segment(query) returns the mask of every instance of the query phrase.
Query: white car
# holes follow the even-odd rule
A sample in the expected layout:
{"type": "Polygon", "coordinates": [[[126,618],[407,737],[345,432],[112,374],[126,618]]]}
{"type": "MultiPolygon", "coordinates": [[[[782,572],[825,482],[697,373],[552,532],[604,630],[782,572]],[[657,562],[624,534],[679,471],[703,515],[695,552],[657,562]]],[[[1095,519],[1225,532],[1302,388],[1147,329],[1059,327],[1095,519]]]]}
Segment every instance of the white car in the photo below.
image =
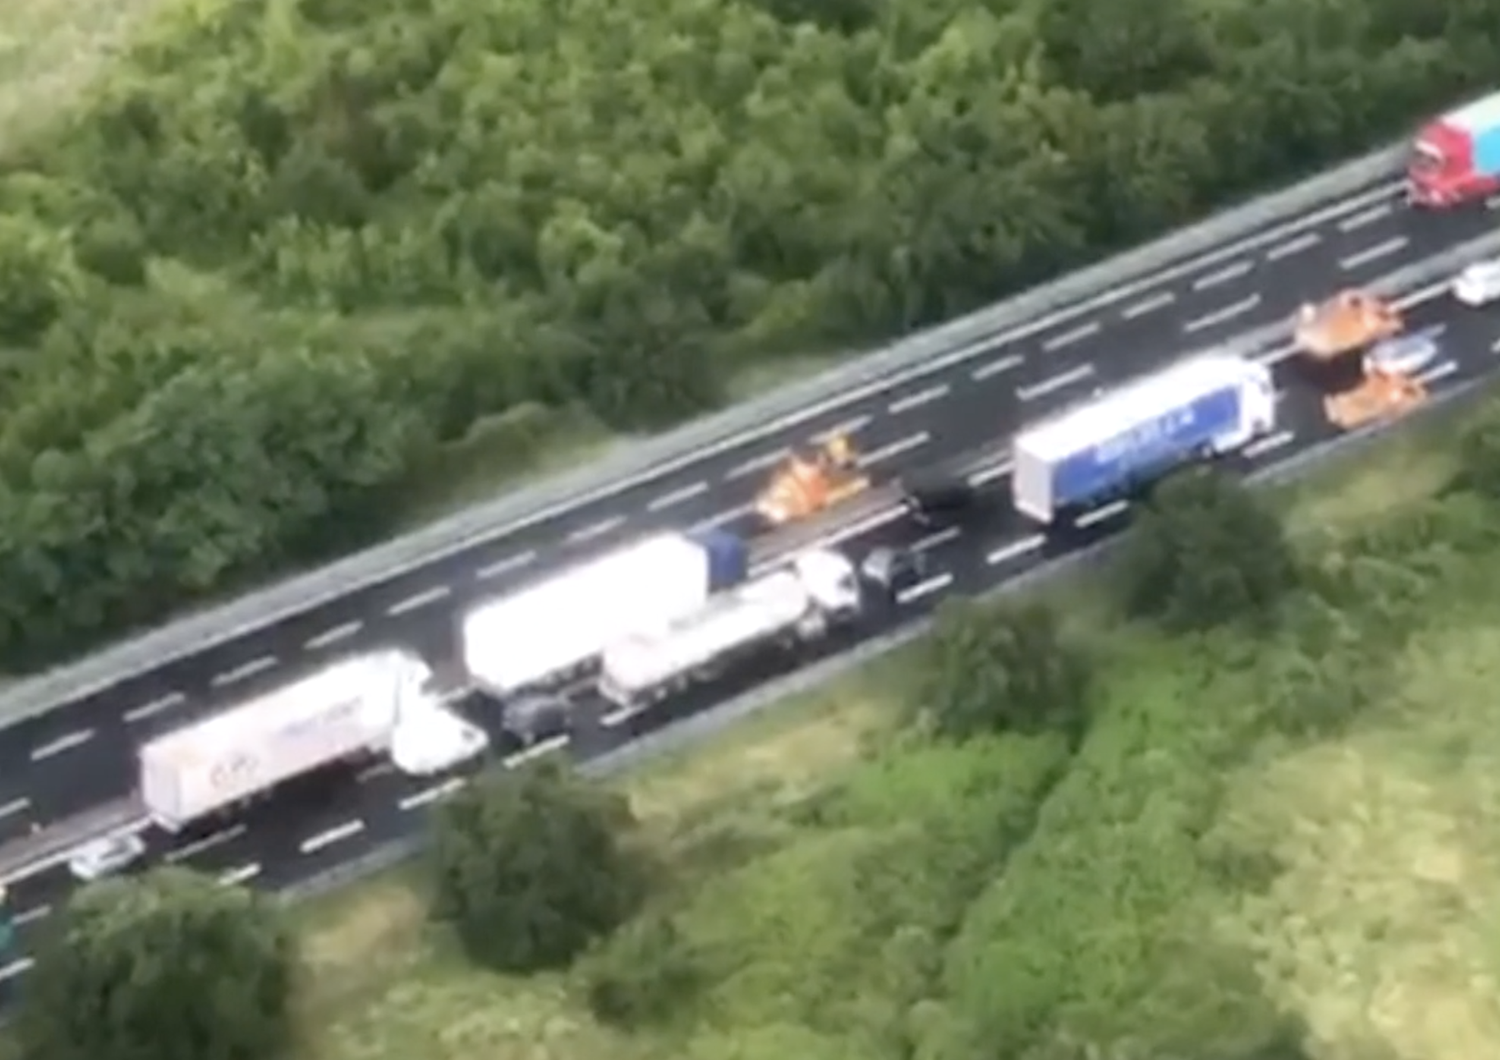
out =
{"type": "Polygon", "coordinates": [[[129,833],[92,840],[74,849],[70,854],[68,868],[75,878],[85,882],[99,879],[122,871],[143,857],[146,851],[145,841],[138,835],[129,833]]]}
{"type": "Polygon", "coordinates": [[[1364,369],[1367,374],[1380,375],[1388,377],[1410,379],[1439,359],[1440,349],[1433,334],[1416,333],[1380,342],[1365,355],[1364,369]]]}
{"type": "Polygon", "coordinates": [[[490,739],[483,730],[445,711],[434,711],[404,720],[393,735],[390,748],[391,761],[400,772],[409,776],[429,776],[445,772],[479,757],[487,752],[490,746],[490,739]]]}
{"type": "Polygon", "coordinates": [[[1500,258],[1476,263],[1465,268],[1454,282],[1453,293],[1457,301],[1472,307],[1480,307],[1500,299],[1500,258]]]}

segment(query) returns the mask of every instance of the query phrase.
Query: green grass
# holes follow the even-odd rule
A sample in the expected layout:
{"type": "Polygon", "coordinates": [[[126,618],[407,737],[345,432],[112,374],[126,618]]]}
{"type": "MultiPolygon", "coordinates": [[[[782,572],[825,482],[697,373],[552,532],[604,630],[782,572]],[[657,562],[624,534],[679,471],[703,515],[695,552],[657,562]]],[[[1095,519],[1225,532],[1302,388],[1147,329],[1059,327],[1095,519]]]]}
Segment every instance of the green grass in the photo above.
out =
{"type": "Polygon", "coordinates": [[[1467,415],[1438,415],[1430,420],[1422,421],[1349,456],[1339,456],[1277,489],[1293,533],[1305,541],[1327,534],[1335,536],[1434,494],[1456,470],[1455,442],[1470,419],[1467,415]]]}
{"type": "Polygon", "coordinates": [[[1267,893],[1243,901],[1231,923],[1258,955],[1267,989],[1276,1001],[1302,1013],[1316,1036],[1331,1041],[1382,1043],[1390,1055],[1415,1060],[1450,1060],[1493,1054],[1500,1048],[1500,708],[1493,693],[1500,675],[1500,603],[1472,600],[1420,632],[1395,666],[1396,680],[1362,723],[1342,739],[1295,748],[1245,767],[1232,786],[1226,818],[1274,853],[1284,868],[1267,893]]]}

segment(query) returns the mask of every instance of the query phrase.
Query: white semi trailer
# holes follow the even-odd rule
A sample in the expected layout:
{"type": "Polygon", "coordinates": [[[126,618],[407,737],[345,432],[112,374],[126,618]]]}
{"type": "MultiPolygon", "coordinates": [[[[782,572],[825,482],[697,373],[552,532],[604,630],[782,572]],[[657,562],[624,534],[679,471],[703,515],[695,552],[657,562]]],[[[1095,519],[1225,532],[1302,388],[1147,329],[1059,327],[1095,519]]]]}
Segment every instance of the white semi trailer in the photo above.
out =
{"type": "Polygon", "coordinates": [[[856,616],[861,610],[861,590],[856,568],[848,558],[833,550],[813,550],[798,557],[786,566],[717,595],[693,612],[658,630],[633,634],[614,643],[603,652],[598,690],[604,698],[626,710],[645,707],[700,679],[713,676],[729,663],[778,645],[796,645],[822,637],[834,624],[856,616]]]}
{"type": "Polygon", "coordinates": [[[138,751],[139,780],[138,795],[152,824],[171,832],[245,802],[292,779],[340,761],[388,753],[405,714],[431,712],[438,697],[429,689],[431,670],[422,659],[405,651],[390,651],[352,658],[145,743],[138,751]]]}
{"type": "Polygon", "coordinates": [[[461,620],[462,651],[468,676],[477,689],[497,699],[558,683],[592,669],[607,645],[633,632],[656,628],[696,611],[714,594],[741,582],[747,574],[748,550],[743,541],[723,532],[699,534],[662,533],[633,543],[525,586],[520,591],[479,604],[461,620]]]}

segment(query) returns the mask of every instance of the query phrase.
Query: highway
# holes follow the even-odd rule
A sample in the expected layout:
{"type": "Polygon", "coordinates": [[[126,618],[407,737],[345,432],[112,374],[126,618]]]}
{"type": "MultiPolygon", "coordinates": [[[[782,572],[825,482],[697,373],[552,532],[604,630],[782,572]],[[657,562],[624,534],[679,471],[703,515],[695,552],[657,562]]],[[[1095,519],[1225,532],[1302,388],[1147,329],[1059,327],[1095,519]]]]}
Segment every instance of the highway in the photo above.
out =
{"type": "Polygon", "coordinates": [[[220,646],[0,732],[0,844],[125,793],[130,783],[130,750],[145,737],[288,680],[343,653],[395,642],[412,645],[440,664],[452,664],[455,612],[478,597],[506,591],[522,580],[655,527],[716,525],[745,530],[750,499],[787,446],[837,428],[851,430],[877,471],[895,474],[928,466],[1003,438],[1024,423],[1193,348],[1285,319],[1303,299],[1320,297],[1338,286],[1371,280],[1479,233],[1486,215],[1412,215],[1402,204],[1396,183],[1371,185],[1290,222],[1277,223],[1205,255],[1173,265],[1059,313],[937,359],[907,377],[815,410],[781,430],[718,451],[435,564],[315,609],[259,634],[220,646]]]}
{"type": "MultiPolygon", "coordinates": [[[[372,767],[356,777],[321,778],[297,790],[283,792],[223,832],[173,840],[157,839],[151,859],[187,865],[227,880],[278,888],[313,875],[419,828],[424,808],[461,781],[418,780],[397,775],[388,767],[372,767]]],[[[877,544],[901,544],[925,550],[931,561],[930,577],[890,607],[873,611],[858,632],[858,637],[876,636],[926,613],[951,594],[983,592],[1061,553],[1119,530],[1129,513],[1122,508],[1107,510],[1076,533],[1048,540],[1000,504],[988,519],[975,526],[928,533],[898,519],[876,520],[842,531],[843,542],[857,554],[877,544]]],[[[1500,307],[1479,311],[1459,307],[1447,294],[1447,284],[1439,281],[1414,290],[1402,298],[1410,330],[1432,330],[1440,339],[1446,357],[1423,373],[1435,394],[1500,367],[1500,307]]],[[[593,757],[794,666],[778,658],[776,670],[759,669],[729,676],[724,682],[617,724],[598,703],[587,703],[579,731],[565,750],[581,760],[593,757]]],[[[1262,468],[1326,440],[1336,433],[1324,420],[1318,397],[1293,374],[1290,346],[1274,344],[1257,355],[1275,367],[1281,398],[1281,430],[1251,447],[1239,462],[1247,472],[1262,468]]],[[[23,945],[64,898],[72,884],[59,864],[13,883],[12,898],[23,945]]],[[[908,402],[922,391],[886,395],[865,428],[873,437],[899,439],[915,428],[930,430],[934,421],[913,419],[908,402]]],[[[992,485],[1002,497],[1008,488],[1002,463],[977,473],[974,480],[992,485]]],[[[476,701],[465,710],[498,738],[497,717],[476,701]]],[[[1038,334],[1028,357],[1060,332],[1038,334]]],[[[850,639],[827,644],[824,655],[847,648],[850,639]]],[[[720,468],[723,482],[735,482],[734,467],[720,468]]],[[[929,459],[945,445],[924,441],[929,459]]],[[[9,970],[14,976],[24,972],[24,960],[9,970]]],[[[966,366],[970,379],[984,364],[966,366]]],[[[921,404],[933,408],[946,398],[935,398],[921,404]]]]}

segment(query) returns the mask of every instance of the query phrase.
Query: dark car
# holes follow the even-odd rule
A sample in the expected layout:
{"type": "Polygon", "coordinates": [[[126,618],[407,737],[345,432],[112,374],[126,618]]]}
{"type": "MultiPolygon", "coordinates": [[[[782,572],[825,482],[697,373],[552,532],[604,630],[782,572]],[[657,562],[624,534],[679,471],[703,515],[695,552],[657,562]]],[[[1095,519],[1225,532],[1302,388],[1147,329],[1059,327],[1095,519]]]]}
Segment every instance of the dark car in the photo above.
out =
{"type": "Polygon", "coordinates": [[[860,572],[865,581],[881,590],[887,597],[893,598],[904,590],[921,582],[926,575],[927,563],[924,553],[911,550],[886,547],[878,547],[867,554],[861,565],[860,572]]]}
{"type": "Polygon", "coordinates": [[[505,732],[524,748],[568,734],[571,728],[573,706],[562,696],[542,694],[527,694],[505,703],[502,726],[505,732]]]}
{"type": "Polygon", "coordinates": [[[934,478],[914,480],[906,484],[904,501],[908,511],[914,519],[924,524],[949,524],[963,521],[977,512],[981,502],[980,491],[964,478],[934,478]]]}

